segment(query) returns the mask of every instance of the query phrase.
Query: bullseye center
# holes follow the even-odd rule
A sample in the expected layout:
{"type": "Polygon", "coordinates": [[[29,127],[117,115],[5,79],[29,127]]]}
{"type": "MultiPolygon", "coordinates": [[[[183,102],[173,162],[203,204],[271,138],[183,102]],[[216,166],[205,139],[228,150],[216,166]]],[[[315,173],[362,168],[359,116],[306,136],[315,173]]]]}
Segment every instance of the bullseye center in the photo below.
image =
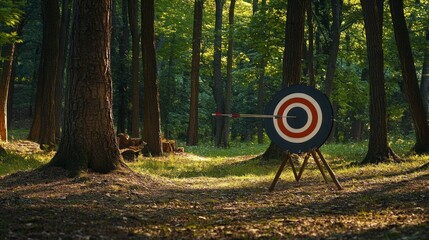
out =
{"type": "Polygon", "coordinates": [[[303,108],[299,107],[295,107],[291,109],[290,109],[288,113],[286,114],[289,116],[296,116],[293,118],[288,118],[286,119],[287,123],[291,128],[295,129],[299,129],[305,126],[308,121],[308,117],[307,113],[303,108]]]}

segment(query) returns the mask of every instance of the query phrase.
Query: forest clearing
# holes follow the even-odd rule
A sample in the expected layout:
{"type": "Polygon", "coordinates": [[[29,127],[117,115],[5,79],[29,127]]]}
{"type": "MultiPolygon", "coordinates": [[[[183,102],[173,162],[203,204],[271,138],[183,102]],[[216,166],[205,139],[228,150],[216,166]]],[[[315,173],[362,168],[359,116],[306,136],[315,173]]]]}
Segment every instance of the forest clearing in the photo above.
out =
{"type": "Polygon", "coordinates": [[[0,239],[429,239],[429,14],[429,0],[404,1],[400,0],[287,0],[96,0],[0,0],[0,239]]]}
{"type": "MultiPolygon", "coordinates": [[[[39,150],[34,153],[18,141],[5,146],[13,149],[9,155],[0,157],[0,204],[2,211],[0,222],[0,238],[5,239],[183,239],[246,239],[254,238],[279,239],[423,239],[429,238],[429,170],[416,170],[429,160],[428,156],[407,156],[403,163],[389,163],[361,166],[352,163],[364,153],[365,146],[361,144],[342,145],[338,144],[327,145],[321,149],[338,177],[344,189],[338,191],[332,183],[326,184],[314,163],[310,162],[299,183],[294,182],[290,165],[286,167],[273,193],[267,190],[281,161],[264,162],[258,157],[264,146],[244,144],[226,149],[203,147],[190,148],[188,153],[174,154],[160,158],[139,158],[136,162],[128,163],[132,171],[117,171],[109,174],[85,173],[77,177],[67,177],[67,172],[60,168],[36,169],[51,158],[53,153],[46,153],[39,150]],[[9,169],[9,174],[4,170],[12,164],[21,168],[9,169]],[[338,152],[347,152],[346,157],[338,156],[338,152]]],[[[394,145],[397,149],[410,147],[406,142],[394,145]]]]}

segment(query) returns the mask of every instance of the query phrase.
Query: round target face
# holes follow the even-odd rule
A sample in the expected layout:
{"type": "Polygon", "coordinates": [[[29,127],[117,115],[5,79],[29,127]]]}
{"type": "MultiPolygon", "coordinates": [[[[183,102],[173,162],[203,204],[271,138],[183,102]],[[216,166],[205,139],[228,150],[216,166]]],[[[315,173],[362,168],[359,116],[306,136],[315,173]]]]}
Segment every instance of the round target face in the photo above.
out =
{"type": "Polygon", "coordinates": [[[275,116],[271,118],[264,119],[264,124],[267,134],[271,140],[283,149],[295,153],[306,152],[318,148],[324,143],[331,133],[333,122],[333,113],[331,104],[327,96],[313,87],[301,85],[294,85],[283,89],[276,94],[270,102],[266,105],[265,114],[275,116]]]}

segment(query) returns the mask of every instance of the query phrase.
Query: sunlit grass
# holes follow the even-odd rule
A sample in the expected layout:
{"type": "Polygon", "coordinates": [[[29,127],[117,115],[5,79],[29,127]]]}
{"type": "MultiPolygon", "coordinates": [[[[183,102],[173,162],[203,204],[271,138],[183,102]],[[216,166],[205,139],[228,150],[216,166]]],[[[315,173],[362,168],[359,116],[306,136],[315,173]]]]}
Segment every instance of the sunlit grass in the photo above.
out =
{"type": "Polygon", "coordinates": [[[230,157],[248,155],[257,155],[262,153],[268,148],[268,143],[262,144],[258,144],[251,142],[246,143],[242,143],[238,142],[238,143],[232,142],[229,148],[219,148],[215,147],[211,144],[205,144],[198,146],[192,146],[186,147],[186,152],[205,157],[230,157]]]}
{"type": "Polygon", "coordinates": [[[139,162],[128,164],[133,168],[139,171],[170,178],[182,178],[205,177],[220,178],[234,176],[243,177],[251,175],[257,176],[272,173],[272,166],[266,164],[262,164],[257,155],[249,155],[233,157],[202,157],[192,154],[185,154],[183,155],[171,155],[167,157],[157,158],[148,158],[140,159],[139,162]]]}
{"type": "Polygon", "coordinates": [[[17,153],[8,153],[8,154],[0,156],[0,176],[11,174],[20,171],[27,171],[35,169],[49,162],[50,157],[48,155],[42,154],[25,155],[17,153]]]}
{"type": "Polygon", "coordinates": [[[54,152],[47,152],[41,151],[38,144],[29,141],[21,140],[18,141],[10,140],[7,142],[2,142],[1,144],[6,150],[6,154],[0,154],[0,176],[11,174],[20,171],[27,171],[35,169],[49,162],[53,156],[54,152]]]}
{"type": "MultiPolygon", "coordinates": [[[[220,148],[204,145],[193,147],[185,147],[185,153],[173,154],[163,157],[144,157],[140,156],[136,162],[127,163],[134,171],[150,175],[156,178],[168,179],[175,182],[186,184],[192,182],[193,187],[205,187],[229,188],[254,185],[271,182],[281,163],[280,159],[267,161],[262,161],[260,156],[268,148],[268,143],[262,145],[251,143],[235,143],[229,148],[220,148]]],[[[361,165],[357,164],[365,157],[368,142],[332,144],[326,144],[320,149],[325,158],[340,179],[373,179],[405,174],[429,161],[429,155],[418,156],[409,151],[413,144],[412,140],[395,139],[389,143],[396,153],[405,160],[400,163],[385,163],[374,165],[361,165]]],[[[10,174],[18,171],[31,170],[49,162],[54,153],[45,153],[41,151],[32,154],[15,151],[13,149],[8,151],[8,155],[0,156],[0,176],[10,174]]],[[[313,159],[311,157],[302,178],[304,182],[308,179],[323,179],[313,159]]],[[[294,181],[290,166],[287,164],[282,174],[281,178],[286,181],[294,181]]],[[[302,164],[303,155],[299,160],[302,164]]],[[[13,140],[10,144],[13,148],[13,140]]],[[[20,131],[14,133],[20,134],[20,131]]]]}
{"type": "MultiPolygon", "coordinates": [[[[266,149],[268,145],[246,144],[239,144],[227,149],[219,149],[214,147],[200,146],[186,149],[188,153],[180,155],[172,155],[160,158],[139,158],[138,162],[129,164],[135,171],[175,181],[179,183],[186,183],[192,181],[193,187],[202,187],[231,188],[243,186],[258,185],[262,182],[266,183],[271,181],[280,165],[280,160],[261,161],[260,156],[266,149]]],[[[367,149],[367,142],[343,144],[327,144],[322,147],[321,151],[327,161],[334,170],[339,179],[377,179],[397,175],[406,174],[416,168],[429,161],[429,156],[422,156],[412,155],[410,151],[413,141],[397,140],[389,143],[404,160],[400,163],[383,163],[375,165],[361,165],[357,164],[365,157],[367,149]]],[[[323,179],[317,166],[311,157],[304,173],[302,179],[323,179]]],[[[282,174],[281,178],[286,181],[295,181],[288,163],[282,174]]],[[[303,160],[303,156],[300,156],[300,164],[303,160]]]]}

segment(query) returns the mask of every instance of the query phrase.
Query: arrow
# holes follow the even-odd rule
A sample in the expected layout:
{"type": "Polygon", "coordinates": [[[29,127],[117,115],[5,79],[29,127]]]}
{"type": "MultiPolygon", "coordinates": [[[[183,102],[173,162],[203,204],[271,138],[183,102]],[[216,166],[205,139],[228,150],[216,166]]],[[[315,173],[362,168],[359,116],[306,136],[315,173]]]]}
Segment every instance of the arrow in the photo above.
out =
{"type": "Polygon", "coordinates": [[[219,117],[224,116],[222,117],[240,118],[296,118],[296,116],[288,116],[272,115],[254,114],[243,114],[233,113],[229,114],[216,112],[217,113],[212,113],[212,116],[219,117]]]}

